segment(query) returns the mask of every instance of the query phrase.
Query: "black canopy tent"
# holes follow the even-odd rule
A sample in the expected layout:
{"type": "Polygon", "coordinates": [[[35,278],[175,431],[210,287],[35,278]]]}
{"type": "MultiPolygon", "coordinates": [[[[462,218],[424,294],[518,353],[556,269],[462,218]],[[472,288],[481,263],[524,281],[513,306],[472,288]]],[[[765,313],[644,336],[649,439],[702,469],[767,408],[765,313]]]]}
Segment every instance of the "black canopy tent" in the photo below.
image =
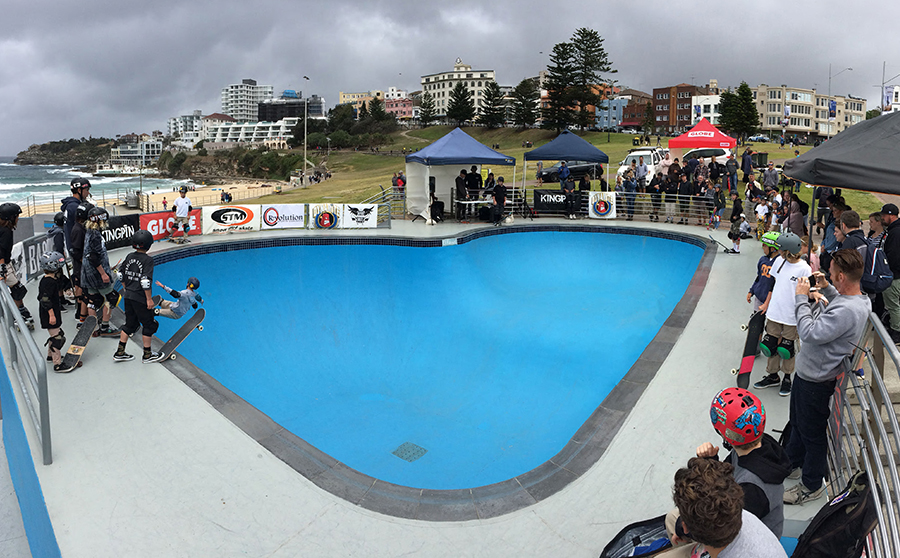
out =
{"type": "Polygon", "coordinates": [[[573,160],[600,163],[609,163],[609,157],[590,143],[568,130],[564,130],[557,138],[542,146],[524,154],[523,171],[523,188],[524,190],[527,171],[527,161],[534,160],[573,160]]]}

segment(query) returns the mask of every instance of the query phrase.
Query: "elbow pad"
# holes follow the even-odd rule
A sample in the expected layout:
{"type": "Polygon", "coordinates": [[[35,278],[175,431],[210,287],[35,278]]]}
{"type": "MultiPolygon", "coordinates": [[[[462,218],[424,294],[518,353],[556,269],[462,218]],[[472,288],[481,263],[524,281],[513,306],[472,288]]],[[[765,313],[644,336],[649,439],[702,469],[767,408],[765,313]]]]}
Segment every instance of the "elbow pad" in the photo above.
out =
{"type": "Polygon", "coordinates": [[[169,292],[172,297],[177,299],[181,297],[181,295],[180,291],[172,290],[169,291],[169,292]]]}
{"type": "Polygon", "coordinates": [[[151,289],[152,288],[152,284],[150,279],[145,277],[142,277],[140,281],[142,289],[147,290],[151,289]]]}
{"type": "Polygon", "coordinates": [[[189,205],[188,210],[190,213],[193,209],[193,207],[191,206],[190,207],[189,205]]]}

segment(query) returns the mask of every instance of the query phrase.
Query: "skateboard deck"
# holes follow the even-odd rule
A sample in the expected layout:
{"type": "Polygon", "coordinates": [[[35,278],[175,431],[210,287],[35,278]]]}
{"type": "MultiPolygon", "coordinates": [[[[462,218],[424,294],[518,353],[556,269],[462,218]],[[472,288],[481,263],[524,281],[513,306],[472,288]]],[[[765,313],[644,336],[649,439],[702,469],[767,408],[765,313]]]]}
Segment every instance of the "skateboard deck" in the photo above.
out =
{"type": "Polygon", "coordinates": [[[201,324],[205,316],[205,309],[201,308],[192,315],[161,348],[159,352],[161,353],[160,361],[164,360],[168,358],[175,359],[175,351],[179,345],[183,342],[194,329],[202,331],[203,327],[201,324]]]}
{"type": "Polygon", "coordinates": [[[739,369],[733,369],[732,373],[737,375],[737,387],[747,389],[749,385],[750,375],[752,371],[757,350],[759,346],[760,337],[764,327],[766,318],[766,314],[758,311],[753,313],[747,325],[741,327],[747,331],[747,336],[739,369]]]}
{"type": "Polygon", "coordinates": [[[724,252],[730,254],[734,254],[734,252],[730,251],[732,250],[717,240],[711,235],[709,235],[709,238],[718,244],[719,246],[723,248],[724,252]]]}
{"type": "Polygon", "coordinates": [[[59,372],[71,372],[79,363],[85,349],[92,336],[93,333],[97,326],[97,316],[88,316],[78,330],[75,336],[71,342],[63,358],[59,372]]]}

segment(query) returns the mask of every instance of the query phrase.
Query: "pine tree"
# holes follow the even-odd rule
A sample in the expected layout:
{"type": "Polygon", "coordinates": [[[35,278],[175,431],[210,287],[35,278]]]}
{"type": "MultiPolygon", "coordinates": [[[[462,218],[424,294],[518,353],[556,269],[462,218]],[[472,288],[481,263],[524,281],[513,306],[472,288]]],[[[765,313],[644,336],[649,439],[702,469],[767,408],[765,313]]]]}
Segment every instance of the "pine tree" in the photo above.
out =
{"type": "Polygon", "coordinates": [[[592,126],[596,119],[596,111],[595,107],[604,96],[595,92],[598,86],[606,81],[601,74],[606,73],[616,73],[613,69],[603,46],[603,40],[597,31],[585,28],[577,29],[570,42],[573,49],[573,70],[571,95],[574,105],[578,107],[578,113],[576,121],[582,129],[592,126]]]}
{"type": "Polygon", "coordinates": [[[538,114],[539,89],[535,80],[531,78],[529,79],[524,79],[517,85],[512,94],[512,117],[515,125],[522,129],[535,124],[538,114]]]}
{"type": "Polygon", "coordinates": [[[369,102],[368,111],[369,117],[376,121],[384,121],[389,119],[390,115],[385,110],[383,100],[375,98],[369,102]]]}
{"type": "Polygon", "coordinates": [[[551,63],[548,67],[548,75],[545,83],[548,94],[548,106],[541,111],[545,127],[555,129],[557,133],[574,123],[573,98],[572,88],[575,84],[575,60],[574,47],[569,43],[564,42],[554,45],[550,58],[551,63]]]}
{"type": "Polygon", "coordinates": [[[420,124],[424,127],[426,127],[436,120],[436,113],[434,100],[431,94],[427,91],[422,95],[419,116],[420,124]]]}
{"type": "Polygon", "coordinates": [[[721,93],[719,107],[719,127],[736,136],[745,138],[757,132],[759,124],[759,115],[752,97],[752,92],[746,82],[742,82],[735,94],[729,90],[721,93]]]}
{"type": "Polygon", "coordinates": [[[358,111],[357,121],[361,121],[365,120],[369,118],[369,113],[366,102],[363,101],[358,111]]]}
{"type": "Polygon", "coordinates": [[[476,112],[472,98],[463,81],[458,81],[451,92],[447,112],[448,119],[455,122],[458,126],[462,126],[465,122],[473,120],[476,112]]]}
{"type": "Polygon", "coordinates": [[[481,109],[478,120],[488,128],[491,129],[503,126],[506,121],[506,103],[502,92],[499,85],[494,81],[488,81],[485,89],[481,109]]]}
{"type": "Polygon", "coordinates": [[[649,134],[653,131],[655,115],[652,103],[648,101],[645,107],[644,114],[642,120],[642,126],[645,134],[649,134]]]}

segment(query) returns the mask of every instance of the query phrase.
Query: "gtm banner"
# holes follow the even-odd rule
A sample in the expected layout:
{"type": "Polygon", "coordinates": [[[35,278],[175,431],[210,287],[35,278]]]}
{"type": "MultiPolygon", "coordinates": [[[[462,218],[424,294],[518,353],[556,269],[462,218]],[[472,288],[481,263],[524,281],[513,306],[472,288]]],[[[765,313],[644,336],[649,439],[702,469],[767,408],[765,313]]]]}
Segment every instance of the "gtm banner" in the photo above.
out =
{"type": "Polygon", "coordinates": [[[260,230],[260,205],[227,205],[206,207],[202,209],[203,234],[256,231],[260,230]]]}

